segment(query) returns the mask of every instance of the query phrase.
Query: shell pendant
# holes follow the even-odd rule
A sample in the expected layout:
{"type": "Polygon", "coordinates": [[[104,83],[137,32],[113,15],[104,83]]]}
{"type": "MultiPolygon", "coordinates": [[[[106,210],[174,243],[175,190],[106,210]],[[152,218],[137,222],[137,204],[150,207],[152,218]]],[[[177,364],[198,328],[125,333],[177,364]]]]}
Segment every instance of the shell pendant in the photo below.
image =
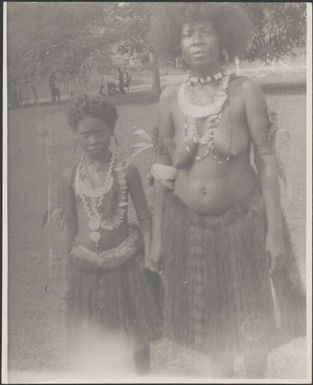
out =
{"type": "Polygon", "coordinates": [[[101,237],[100,233],[96,231],[94,231],[90,233],[90,236],[91,240],[97,243],[98,243],[101,237]]]}

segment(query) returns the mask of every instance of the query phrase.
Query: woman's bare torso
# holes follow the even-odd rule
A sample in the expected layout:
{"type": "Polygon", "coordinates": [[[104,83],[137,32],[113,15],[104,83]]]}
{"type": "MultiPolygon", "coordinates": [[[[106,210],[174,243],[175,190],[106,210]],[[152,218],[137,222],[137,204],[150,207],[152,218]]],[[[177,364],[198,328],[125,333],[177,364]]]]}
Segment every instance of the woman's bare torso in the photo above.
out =
{"type": "MultiPolygon", "coordinates": [[[[215,133],[214,142],[217,159],[210,154],[202,160],[194,160],[195,155],[202,154],[205,150],[204,146],[199,146],[192,159],[186,152],[184,137],[184,116],[177,102],[177,92],[178,88],[174,91],[171,106],[171,118],[174,130],[173,142],[170,153],[173,165],[179,169],[173,192],[190,208],[204,215],[219,215],[247,197],[256,184],[256,174],[250,163],[250,140],[249,131],[245,119],[245,112],[243,98],[240,91],[241,87],[237,85],[231,89],[232,97],[227,99],[223,108],[221,122],[215,133]],[[224,162],[227,155],[232,156],[228,162],[224,162]]],[[[200,122],[200,132],[203,124],[200,122]]]]}

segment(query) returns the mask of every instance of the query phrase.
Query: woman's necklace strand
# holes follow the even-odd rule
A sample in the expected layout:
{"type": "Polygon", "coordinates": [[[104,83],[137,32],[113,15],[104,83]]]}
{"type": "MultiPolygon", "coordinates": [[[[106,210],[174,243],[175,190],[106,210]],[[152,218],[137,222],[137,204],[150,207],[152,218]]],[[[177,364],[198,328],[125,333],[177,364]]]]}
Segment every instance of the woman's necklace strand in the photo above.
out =
{"type": "MultiPolygon", "coordinates": [[[[206,116],[207,131],[204,135],[200,136],[197,124],[196,118],[192,116],[185,115],[185,138],[184,136],[186,150],[188,153],[192,153],[189,143],[190,139],[195,143],[206,144],[207,148],[204,154],[195,156],[195,160],[201,160],[207,157],[211,153],[214,158],[217,159],[215,152],[214,143],[214,138],[215,132],[221,120],[221,109],[217,113],[213,113],[206,116]]],[[[191,95],[192,100],[196,106],[201,106],[201,102],[196,92],[194,85],[191,81],[191,77],[187,82],[189,90],[191,89],[191,95]]],[[[220,77],[221,84],[218,88],[218,92],[225,91],[228,85],[229,81],[229,74],[225,73],[220,77]]],[[[224,161],[217,160],[217,164],[223,164],[229,161],[230,157],[228,155],[224,161]]],[[[209,82],[198,82],[204,84],[209,82]]],[[[214,96],[212,98],[214,101],[214,96]]]]}

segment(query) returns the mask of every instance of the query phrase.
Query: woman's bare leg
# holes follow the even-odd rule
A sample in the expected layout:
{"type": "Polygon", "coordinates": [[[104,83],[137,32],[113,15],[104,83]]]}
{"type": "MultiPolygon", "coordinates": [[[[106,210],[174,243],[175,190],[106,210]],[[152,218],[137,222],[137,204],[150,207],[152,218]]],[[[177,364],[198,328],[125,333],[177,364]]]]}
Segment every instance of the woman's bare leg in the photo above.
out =
{"type": "Polygon", "coordinates": [[[244,355],[244,359],[247,378],[260,379],[265,378],[266,375],[267,365],[268,350],[264,347],[255,345],[248,348],[244,355]]]}
{"type": "Polygon", "coordinates": [[[227,353],[222,353],[212,356],[212,364],[213,374],[214,378],[231,378],[233,377],[235,372],[234,369],[234,358],[231,354],[227,353]]]}

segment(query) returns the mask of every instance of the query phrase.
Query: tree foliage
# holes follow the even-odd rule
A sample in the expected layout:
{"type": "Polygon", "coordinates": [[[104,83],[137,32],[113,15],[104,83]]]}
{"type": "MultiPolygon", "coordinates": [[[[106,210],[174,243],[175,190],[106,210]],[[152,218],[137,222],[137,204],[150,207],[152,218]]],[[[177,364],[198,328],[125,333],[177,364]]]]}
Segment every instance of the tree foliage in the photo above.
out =
{"type": "Polygon", "coordinates": [[[93,3],[91,7],[89,3],[71,3],[29,2],[27,3],[10,3],[8,9],[8,32],[9,72],[14,76],[18,76],[25,79],[35,71],[40,78],[44,78],[51,71],[57,70],[63,77],[71,77],[77,75],[82,65],[92,52],[101,49],[107,49],[113,29],[113,20],[110,20],[110,9],[112,15],[114,6],[107,2],[105,11],[102,3],[93,3]]]}
{"type": "MultiPolygon", "coordinates": [[[[131,2],[127,3],[109,2],[24,2],[8,3],[8,67],[10,79],[22,83],[35,76],[43,81],[51,70],[57,70],[64,79],[72,78],[83,72],[94,70],[102,73],[110,70],[114,64],[115,55],[138,56],[143,63],[149,56],[150,48],[148,41],[150,18],[151,14],[160,3],[143,3],[131,2]]],[[[292,52],[295,47],[303,46],[305,42],[305,3],[244,3],[255,25],[255,32],[252,38],[247,55],[248,60],[260,59],[264,61],[279,59],[292,52]]],[[[158,76],[155,67],[158,63],[157,59],[152,61],[151,70],[158,76]]]]}
{"type": "Polygon", "coordinates": [[[265,62],[282,59],[286,56],[292,54],[295,48],[303,47],[305,45],[306,27],[306,3],[246,3],[245,5],[249,12],[255,26],[254,35],[253,35],[248,49],[247,56],[249,60],[259,59],[265,62]]]}

